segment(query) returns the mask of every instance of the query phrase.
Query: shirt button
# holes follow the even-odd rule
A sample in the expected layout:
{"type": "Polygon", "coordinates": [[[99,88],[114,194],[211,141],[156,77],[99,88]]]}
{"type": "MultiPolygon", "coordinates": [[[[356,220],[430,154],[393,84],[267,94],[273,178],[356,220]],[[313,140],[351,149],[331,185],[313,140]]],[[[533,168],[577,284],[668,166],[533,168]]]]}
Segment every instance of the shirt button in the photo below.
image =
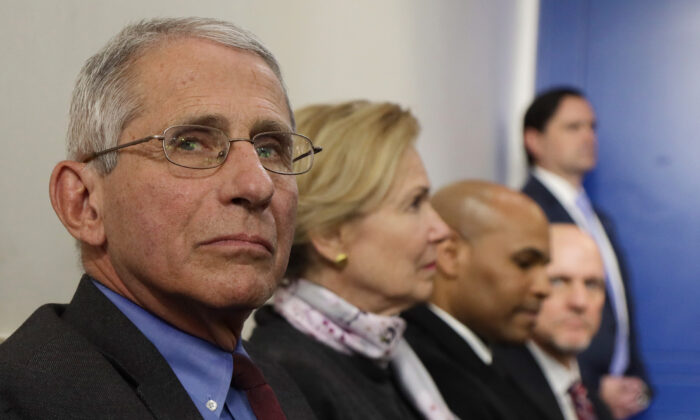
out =
{"type": "Polygon", "coordinates": [[[217,405],[216,401],[210,399],[206,402],[206,406],[210,411],[214,411],[216,410],[218,405],[217,405]]]}

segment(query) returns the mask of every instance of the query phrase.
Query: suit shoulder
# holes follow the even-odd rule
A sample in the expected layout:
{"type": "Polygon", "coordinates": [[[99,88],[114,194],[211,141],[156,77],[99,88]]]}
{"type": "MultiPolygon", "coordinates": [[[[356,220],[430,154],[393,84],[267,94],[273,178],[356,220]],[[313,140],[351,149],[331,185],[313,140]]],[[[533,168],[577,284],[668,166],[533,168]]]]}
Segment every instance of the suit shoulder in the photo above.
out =
{"type": "Polygon", "coordinates": [[[264,361],[274,363],[280,363],[292,374],[301,372],[308,369],[305,376],[309,375],[312,370],[314,375],[325,375],[327,371],[314,368],[324,363],[337,362],[337,352],[298,330],[290,324],[269,306],[264,306],[257,311],[255,316],[256,324],[247,346],[253,355],[264,361]]]}
{"type": "Polygon", "coordinates": [[[39,308],[5,341],[0,346],[0,362],[6,366],[11,364],[22,365],[29,365],[36,361],[43,355],[48,355],[60,350],[55,347],[57,342],[67,344],[75,344],[75,340],[80,340],[80,336],[62,321],[60,317],[66,305],[49,304],[39,308]]]}
{"type": "Polygon", "coordinates": [[[128,385],[114,369],[110,362],[84,337],[61,319],[64,305],[45,305],[32,314],[25,323],[0,346],[0,394],[5,400],[0,403],[0,407],[8,413],[24,418],[70,418],[69,412],[93,413],[104,412],[106,405],[120,403],[123,413],[130,413],[129,408],[142,406],[128,385]]]}

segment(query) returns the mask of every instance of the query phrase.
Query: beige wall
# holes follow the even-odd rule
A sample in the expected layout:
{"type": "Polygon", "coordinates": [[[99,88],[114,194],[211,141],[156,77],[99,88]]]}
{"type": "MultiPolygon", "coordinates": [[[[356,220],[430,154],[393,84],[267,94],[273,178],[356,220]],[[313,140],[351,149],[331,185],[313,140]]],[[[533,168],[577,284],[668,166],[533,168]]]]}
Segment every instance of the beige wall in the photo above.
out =
{"type": "Polygon", "coordinates": [[[199,0],[44,1],[6,0],[0,1],[0,121],[2,125],[0,173],[0,338],[9,334],[41,303],[69,301],[80,274],[75,246],[52,211],[47,194],[48,179],[54,164],[64,156],[64,138],[71,87],[82,63],[126,23],[143,17],[192,15],[213,16],[233,21],[257,33],[280,60],[294,106],[321,101],[337,101],[353,98],[388,99],[410,106],[422,121],[423,133],[418,145],[434,184],[438,186],[459,178],[473,177],[512,182],[520,176],[523,161],[519,148],[511,149],[516,118],[532,90],[537,0],[363,0],[343,1],[321,0],[199,0]]]}

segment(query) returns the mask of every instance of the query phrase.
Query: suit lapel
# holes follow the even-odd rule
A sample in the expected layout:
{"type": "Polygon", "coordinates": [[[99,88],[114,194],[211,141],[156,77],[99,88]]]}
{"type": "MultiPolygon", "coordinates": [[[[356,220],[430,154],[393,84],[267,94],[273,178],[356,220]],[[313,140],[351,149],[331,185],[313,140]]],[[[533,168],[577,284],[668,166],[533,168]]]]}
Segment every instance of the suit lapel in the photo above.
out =
{"type": "Polygon", "coordinates": [[[88,276],[83,276],[73,299],[66,309],[64,319],[96,346],[134,390],[138,396],[157,419],[201,419],[200,414],[168,364],[155,347],[93,284],[88,276]]]}
{"type": "Polygon", "coordinates": [[[545,213],[550,223],[574,223],[574,221],[567,211],[554,195],[536,178],[531,174],[530,174],[526,183],[522,188],[522,192],[532,198],[542,209],[545,213]]]}
{"type": "Polygon", "coordinates": [[[523,394],[545,415],[547,420],[564,420],[558,402],[538,364],[528,349],[524,346],[513,346],[515,347],[499,348],[496,353],[496,363],[500,364],[523,394]]]}
{"type": "Polygon", "coordinates": [[[421,328],[424,334],[431,336],[434,341],[440,346],[441,350],[459,365],[463,366],[469,371],[477,374],[482,381],[490,382],[493,375],[489,366],[482,361],[467,342],[447,324],[425,305],[420,305],[404,313],[404,318],[413,324],[421,328]]]}

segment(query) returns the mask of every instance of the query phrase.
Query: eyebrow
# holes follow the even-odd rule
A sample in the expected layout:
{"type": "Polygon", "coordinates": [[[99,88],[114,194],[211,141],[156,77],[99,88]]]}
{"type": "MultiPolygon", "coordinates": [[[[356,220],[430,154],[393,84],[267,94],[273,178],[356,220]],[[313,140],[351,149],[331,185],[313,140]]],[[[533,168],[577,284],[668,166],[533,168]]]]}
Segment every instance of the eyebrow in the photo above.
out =
{"type": "Polygon", "coordinates": [[[421,196],[429,196],[430,192],[430,187],[428,186],[420,186],[413,189],[413,192],[416,193],[421,196]]]}
{"type": "MultiPolygon", "coordinates": [[[[191,116],[185,117],[177,121],[176,125],[197,125],[210,127],[219,129],[228,135],[230,135],[229,130],[231,122],[227,117],[221,114],[204,114],[206,115],[191,116]]],[[[291,128],[286,124],[274,120],[264,119],[256,121],[250,131],[249,136],[251,137],[258,133],[272,131],[279,131],[292,132],[291,128]]]]}
{"type": "Polygon", "coordinates": [[[177,122],[177,125],[196,125],[205,126],[209,127],[216,128],[222,131],[227,132],[230,125],[230,122],[228,118],[220,114],[207,114],[203,115],[185,117],[177,122]]]}
{"type": "Polygon", "coordinates": [[[261,120],[256,122],[253,126],[251,130],[251,136],[257,133],[272,131],[292,132],[292,130],[289,126],[278,121],[272,120],[261,120]]]}
{"type": "Polygon", "coordinates": [[[603,287],[607,286],[606,285],[606,281],[604,277],[587,277],[583,280],[586,281],[593,281],[597,283],[599,285],[603,287]]]}
{"type": "Polygon", "coordinates": [[[430,188],[427,186],[417,186],[410,189],[406,194],[407,200],[412,202],[416,198],[427,199],[430,194],[430,188]]]}

